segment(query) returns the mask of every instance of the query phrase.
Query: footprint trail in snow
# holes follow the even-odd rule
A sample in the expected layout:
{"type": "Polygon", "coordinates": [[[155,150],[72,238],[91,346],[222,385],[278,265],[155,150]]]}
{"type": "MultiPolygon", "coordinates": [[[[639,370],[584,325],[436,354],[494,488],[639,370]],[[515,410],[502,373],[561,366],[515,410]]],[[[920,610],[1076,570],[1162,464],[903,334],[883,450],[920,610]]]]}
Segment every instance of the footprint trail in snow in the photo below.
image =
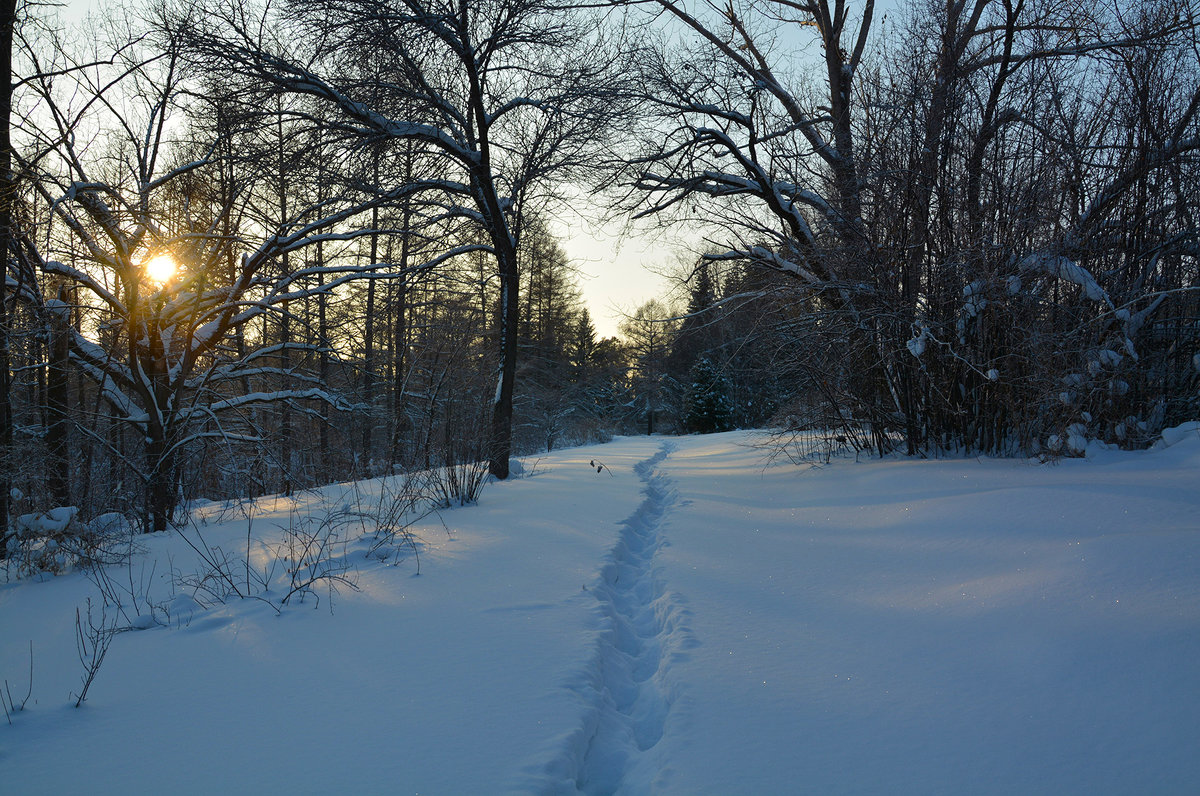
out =
{"type": "Polygon", "coordinates": [[[668,665],[693,642],[686,628],[687,612],[678,596],[667,590],[654,565],[655,553],[663,546],[662,521],[678,497],[669,478],[655,468],[671,453],[671,446],[665,443],[655,455],[635,466],[634,471],[643,483],[643,500],[631,516],[622,522],[620,536],[601,573],[600,583],[594,590],[606,623],[582,689],[593,706],[569,754],[577,791],[586,794],[611,794],[623,791],[638,791],[655,780],[657,765],[650,752],[663,736],[674,701],[668,665]]]}

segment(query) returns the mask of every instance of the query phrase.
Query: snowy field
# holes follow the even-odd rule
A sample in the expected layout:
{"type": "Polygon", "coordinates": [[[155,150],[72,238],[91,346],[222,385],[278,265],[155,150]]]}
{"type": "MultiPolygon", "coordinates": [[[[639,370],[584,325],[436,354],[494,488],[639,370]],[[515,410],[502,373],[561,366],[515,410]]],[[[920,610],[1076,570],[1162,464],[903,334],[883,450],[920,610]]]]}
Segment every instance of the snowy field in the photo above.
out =
{"type": "MultiPolygon", "coordinates": [[[[638,438],[548,454],[523,478],[487,487],[479,504],[422,521],[420,571],[409,547],[380,562],[348,526],[334,557],[351,564],[358,590],[320,591],[279,611],[259,598],[206,606],[178,584],[201,563],[176,534],[145,537],[145,554],[111,575],[160,608],[125,606],[137,631],[118,633],[81,709],[72,708],[83,670],[75,650],[75,612],[97,588],[79,573],[0,586],[0,678],[25,709],[0,726],[0,792],[7,794],[491,794],[495,793],[814,794],[1193,794],[1200,783],[1200,433],[1190,430],[1164,449],[1134,453],[1106,452],[1049,466],[1020,460],[838,461],[824,468],[766,463],[751,434],[638,438]]],[[[249,559],[254,572],[270,573],[283,527],[348,500],[345,485],[297,503],[266,498],[254,507],[249,559]]],[[[245,555],[248,520],[208,508],[200,533],[209,548],[245,555]]],[[[277,565],[266,598],[278,603],[286,576],[277,565]]]]}

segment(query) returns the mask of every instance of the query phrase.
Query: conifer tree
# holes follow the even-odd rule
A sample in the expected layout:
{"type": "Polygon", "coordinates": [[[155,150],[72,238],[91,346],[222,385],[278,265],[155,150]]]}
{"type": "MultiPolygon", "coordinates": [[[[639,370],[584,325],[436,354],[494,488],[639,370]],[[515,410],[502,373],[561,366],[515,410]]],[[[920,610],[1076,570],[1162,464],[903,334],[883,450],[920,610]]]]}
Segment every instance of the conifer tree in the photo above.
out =
{"type": "Polygon", "coordinates": [[[707,357],[701,357],[690,371],[691,379],[687,402],[687,412],[685,420],[686,429],[691,432],[708,433],[729,430],[732,426],[733,409],[729,399],[729,381],[707,357]]]}

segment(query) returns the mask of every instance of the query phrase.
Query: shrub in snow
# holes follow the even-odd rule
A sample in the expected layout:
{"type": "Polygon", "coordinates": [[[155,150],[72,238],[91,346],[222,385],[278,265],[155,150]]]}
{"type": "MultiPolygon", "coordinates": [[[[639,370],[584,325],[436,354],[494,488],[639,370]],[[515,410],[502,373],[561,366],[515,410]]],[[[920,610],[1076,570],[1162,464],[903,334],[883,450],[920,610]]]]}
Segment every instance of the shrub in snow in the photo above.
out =
{"type": "Polygon", "coordinates": [[[1163,430],[1160,439],[1153,447],[1157,450],[1175,445],[1189,438],[1200,438],[1200,421],[1191,421],[1169,428],[1163,430]]]}
{"type": "MultiPolygon", "coordinates": [[[[1052,434],[1047,437],[1044,447],[1046,457],[1052,458],[1064,455],[1071,456],[1084,456],[1090,446],[1095,443],[1088,431],[1086,423],[1075,422],[1068,425],[1063,434],[1052,434]]],[[[1039,450],[1043,447],[1038,445],[1039,450]]]]}
{"type": "Polygon", "coordinates": [[[53,508],[45,512],[39,512],[24,514],[17,517],[16,521],[17,533],[23,537],[46,536],[52,537],[64,534],[78,513],[78,508],[74,506],[53,508]]]}
{"type": "Polygon", "coordinates": [[[32,695],[32,689],[34,668],[33,653],[33,643],[30,639],[29,646],[29,670],[27,690],[23,698],[19,700],[15,699],[7,679],[3,683],[3,688],[0,688],[0,706],[4,711],[8,724],[12,725],[12,713],[23,711],[32,695]]]}
{"type": "Polygon", "coordinates": [[[454,505],[464,506],[476,503],[484,487],[489,481],[488,463],[481,457],[466,457],[458,461],[429,471],[429,487],[439,508],[449,508],[454,505]]]}
{"type": "Polygon", "coordinates": [[[1073,453],[1081,455],[1086,451],[1087,445],[1087,436],[1086,427],[1084,424],[1076,423],[1067,427],[1067,443],[1069,450],[1073,453]]]}
{"type": "Polygon", "coordinates": [[[44,511],[22,513],[13,519],[9,532],[3,543],[3,564],[8,578],[19,578],[45,572],[58,574],[79,566],[86,567],[96,564],[118,564],[127,560],[130,544],[128,525],[124,517],[118,514],[101,515],[89,522],[81,521],[77,506],[51,508],[44,511]]]}
{"type": "Polygon", "coordinates": [[[266,603],[279,612],[293,601],[300,603],[312,596],[319,604],[321,590],[331,599],[343,585],[357,591],[355,575],[348,560],[348,536],[353,525],[362,528],[363,513],[355,508],[355,504],[328,505],[301,513],[293,501],[286,526],[280,526],[282,541],[270,546],[268,556],[252,555],[254,516],[248,511],[244,552],[231,552],[207,541],[195,517],[189,516],[189,525],[179,528],[179,537],[200,557],[201,565],[193,574],[176,574],[174,586],[189,592],[196,603],[206,608],[238,599],[255,599],[266,603]],[[252,559],[264,562],[259,565],[251,563],[252,559]]]}
{"type": "Polygon", "coordinates": [[[380,483],[380,491],[375,505],[361,515],[374,524],[374,532],[370,539],[366,553],[368,559],[397,564],[405,558],[404,553],[411,550],[416,562],[416,574],[420,574],[420,556],[421,542],[412,530],[412,525],[435,511],[435,507],[427,495],[422,472],[412,472],[395,479],[383,479],[380,483]]]}
{"type": "Polygon", "coordinates": [[[168,621],[183,625],[187,625],[195,614],[202,612],[204,608],[193,596],[185,594],[178,594],[171,600],[163,604],[162,609],[168,621]]]}
{"type": "Polygon", "coordinates": [[[105,609],[101,608],[99,622],[94,617],[90,597],[87,601],[87,617],[85,623],[77,606],[75,624],[77,653],[84,670],[81,679],[81,688],[74,705],[77,709],[86,700],[88,692],[106,656],[113,637],[119,632],[115,621],[109,622],[105,609]]]}

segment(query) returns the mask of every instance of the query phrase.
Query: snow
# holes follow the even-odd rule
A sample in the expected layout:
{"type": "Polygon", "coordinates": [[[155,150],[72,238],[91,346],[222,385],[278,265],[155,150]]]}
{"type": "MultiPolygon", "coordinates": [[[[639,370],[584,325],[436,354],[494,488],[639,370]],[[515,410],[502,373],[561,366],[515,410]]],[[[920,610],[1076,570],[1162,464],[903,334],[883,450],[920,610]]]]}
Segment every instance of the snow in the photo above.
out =
{"type": "Polygon", "coordinates": [[[1058,278],[1075,284],[1081,287],[1088,298],[1094,301],[1107,301],[1107,294],[1088,270],[1074,261],[1062,255],[1055,255],[1044,252],[1039,252],[1026,257],[1021,264],[1021,269],[1041,270],[1058,278]]]}
{"type": "Polygon", "coordinates": [[[915,357],[920,358],[924,353],[929,335],[928,329],[923,326],[918,335],[908,340],[906,345],[910,353],[915,357]]]}
{"type": "MultiPolygon", "coordinates": [[[[524,478],[489,484],[478,504],[422,520],[420,571],[402,548],[387,564],[366,558],[367,542],[348,536],[344,548],[360,589],[276,609],[259,599],[208,606],[170,583],[169,570],[189,571],[196,559],[173,533],[141,537],[145,551],[113,576],[142,585],[172,616],[117,635],[82,709],[68,707],[82,671],[74,650],[74,612],[96,589],[79,573],[0,586],[0,675],[19,702],[28,681],[30,639],[34,650],[33,698],[0,729],[0,773],[13,793],[169,793],[977,793],[1187,793],[1200,775],[1200,528],[1200,424],[1169,431],[1170,445],[1135,454],[1088,446],[1087,457],[1046,465],[1012,459],[839,461],[820,468],[767,463],[747,431],[679,438],[643,437],[545,454],[524,478]]],[[[256,567],[268,564],[280,525],[376,494],[378,482],[328,487],[322,495],[263,499],[254,506],[250,557],[256,567]]],[[[229,552],[246,549],[247,515],[201,508],[205,541],[229,552]]]]}
{"type": "Polygon", "coordinates": [[[1166,429],[1162,432],[1160,441],[1156,443],[1156,447],[1164,448],[1173,446],[1188,440],[1200,440],[1200,421],[1190,421],[1174,427],[1166,429]]]}
{"type": "Polygon", "coordinates": [[[46,512],[30,513],[18,516],[15,521],[19,535],[54,535],[63,533],[71,523],[78,511],[78,507],[55,507],[46,512]]]}
{"type": "Polygon", "coordinates": [[[1075,422],[1067,427],[1067,444],[1069,449],[1074,453],[1080,454],[1086,451],[1088,444],[1086,425],[1075,422]]]}

